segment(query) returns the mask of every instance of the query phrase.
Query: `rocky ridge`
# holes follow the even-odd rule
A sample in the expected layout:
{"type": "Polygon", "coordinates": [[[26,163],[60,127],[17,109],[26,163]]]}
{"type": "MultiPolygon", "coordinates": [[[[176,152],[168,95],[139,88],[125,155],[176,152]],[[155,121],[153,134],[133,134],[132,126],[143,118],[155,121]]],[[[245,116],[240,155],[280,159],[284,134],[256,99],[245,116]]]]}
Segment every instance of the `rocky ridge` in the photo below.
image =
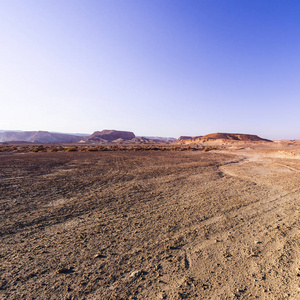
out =
{"type": "Polygon", "coordinates": [[[181,137],[177,140],[183,144],[192,143],[200,143],[220,141],[225,142],[239,141],[248,142],[272,142],[271,140],[265,139],[260,137],[256,135],[247,134],[233,133],[213,133],[207,135],[188,138],[189,137],[181,137]]]}
{"type": "Polygon", "coordinates": [[[76,142],[85,137],[81,135],[66,134],[62,133],[56,133],[45,131],[2,131],[4,132],[0,132],[0,142],[17,142],[40,143],[71,143],[76,142]]]}
{"type": "Polygon", "coordinates": [[[107,130],[104,130],[100,131],[96,131],[91,135],[86,138],[81,142],[90,143],[107,143],[115,141],[117,142],[121,142],[131,140],[135,138],[135,134],[132,132],[127,131],[107,130]]]}

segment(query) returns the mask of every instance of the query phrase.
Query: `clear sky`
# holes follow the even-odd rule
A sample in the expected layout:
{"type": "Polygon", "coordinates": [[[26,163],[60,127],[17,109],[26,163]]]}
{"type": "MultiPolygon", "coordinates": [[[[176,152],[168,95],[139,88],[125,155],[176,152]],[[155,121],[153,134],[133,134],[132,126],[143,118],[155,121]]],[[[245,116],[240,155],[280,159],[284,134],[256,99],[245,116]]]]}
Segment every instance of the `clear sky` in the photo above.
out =
{"type": "Polygon", "coordinates": [[[133,131],[136,135],[169,136],[178,137],[182,135],[200,135],[217,132],[249,133],[272,139],[300,139],[300,1],[253,0],[82,0],[0,0],[0,130],[40,130],[91,133],[96,130],[113,129],[133,131]]]}

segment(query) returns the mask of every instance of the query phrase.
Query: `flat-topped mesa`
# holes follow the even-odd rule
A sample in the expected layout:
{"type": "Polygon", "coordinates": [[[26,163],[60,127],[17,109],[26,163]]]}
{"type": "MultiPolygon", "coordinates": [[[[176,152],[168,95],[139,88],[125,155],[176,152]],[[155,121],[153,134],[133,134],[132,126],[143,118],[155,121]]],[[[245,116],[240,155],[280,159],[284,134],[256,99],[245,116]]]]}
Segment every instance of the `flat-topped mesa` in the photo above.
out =
{"type": "Polygon", "coordinates": [[[215,140],[220,139],[225,140],[244,141],[259,141],[272,142],[271,140],[265,139],[260,137],[256,135],[247,134],[233,133],[212,133],[214,134],[209,134],[202,137],[203,142],[204,141],[207,140],[215,140]]]}
{"type": "Polygon", "coordinates": [[[111,142],[118,139],[126,140],[130,140],[134,138],[135,138],[135,134],[132,132],[127,131],[107,130],[104,130],[100,131],[96,131],[90,136],[86,138],[85,137],[85,142],[92,143],[100,143],[104,141],[109,142],[111,142]]]}
{"type": "Polygon", "coordinates": [[[203,136],[193,137],[189,139],[179,138],[178,141],[185,144],[186,143],[199,143],[223,141],[225,142],[227,141],[231,141],[256,142],[272,142],[271,140],[265,139],[260,137],[256,135],[247,134],[233,133],[214,133],[206,135],[203,136]]]}

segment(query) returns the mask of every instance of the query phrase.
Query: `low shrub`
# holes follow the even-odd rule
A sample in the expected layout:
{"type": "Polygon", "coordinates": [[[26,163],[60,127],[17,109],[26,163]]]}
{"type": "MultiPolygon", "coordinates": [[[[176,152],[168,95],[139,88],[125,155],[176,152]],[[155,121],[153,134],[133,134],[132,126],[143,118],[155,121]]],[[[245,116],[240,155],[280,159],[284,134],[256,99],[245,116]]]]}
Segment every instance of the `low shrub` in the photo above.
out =
{"type": "Polygon", "coordinates": [[[75,147],[69,147],[64,150],[67,152],[76,152],[79,150],[75,147]]]}

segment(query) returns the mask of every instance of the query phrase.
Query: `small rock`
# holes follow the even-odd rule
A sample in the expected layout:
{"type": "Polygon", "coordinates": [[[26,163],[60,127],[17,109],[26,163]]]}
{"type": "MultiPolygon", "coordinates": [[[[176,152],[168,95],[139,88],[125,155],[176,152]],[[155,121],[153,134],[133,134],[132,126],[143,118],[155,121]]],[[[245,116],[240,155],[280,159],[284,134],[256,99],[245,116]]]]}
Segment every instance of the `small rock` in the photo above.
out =
{"type": "Polygon", "coordinates": [[[162,292],[157,295],[158,297],[158,299],[166,299],[166,295],[165,292],[162,292]]]}
{"type": "Polygon", "coordinates": [[[94,255],[94,258],[105,258],[105,256],[99,253],[98,253],[94,255]]]}
{"type": "Polygon", "coordinates": [[[142,270],[137,270],[133,272],[129,275],[131,276],[129,277],[136,278],[142,275],[142,270]]]}
{"type": "Polygon", "coordinates": [[[72,272],[72,268],[61,268],[55,273],[60,274],[67,274],[72,272]]]}
{"type": "Polygon", "coordinates": [[[233,255],[231,254],[230,253],[226,251],[227,252],[223,253],[223,256],[226,257],[231,257],[233,255]]]}

